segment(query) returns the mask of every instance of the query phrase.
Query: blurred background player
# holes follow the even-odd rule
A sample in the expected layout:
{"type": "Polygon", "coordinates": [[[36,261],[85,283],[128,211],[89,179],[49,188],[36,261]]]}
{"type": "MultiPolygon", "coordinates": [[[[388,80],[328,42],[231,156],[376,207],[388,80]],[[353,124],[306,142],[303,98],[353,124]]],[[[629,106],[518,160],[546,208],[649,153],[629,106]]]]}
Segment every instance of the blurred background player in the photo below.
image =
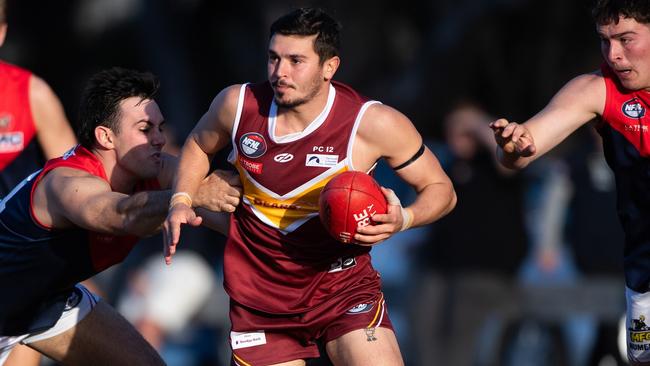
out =
{"type": "MultiPolygon", "coordinates": [[[[44,161],[60,156],[76,143],[75,137],[66,117],[61,102],[45,81],[27,70],[23,69],[0,60],[0,196],[6,195],[11,188],[28,174],[40,168],[44,161]]],[[[0,0],[0,45],[1,47],[8,32],[6,0],[0,0]]]]}
{"type": "MultiPolygon", "coordinates": [[[[45,81],[27,70],[0,60],[0,197],[4,197],[14,186],[28,174],[40,168],[45,161],[60,156],[75,144],[76,140],[64,112],[61,102],[45,81]]],[[[22,345],[13,350],[7,365],[37,365],[40,358],[39,354],[22,345]]],[[[6,0],[0,0],[0,48],[3,44],[8,30],[6,0]]]]}

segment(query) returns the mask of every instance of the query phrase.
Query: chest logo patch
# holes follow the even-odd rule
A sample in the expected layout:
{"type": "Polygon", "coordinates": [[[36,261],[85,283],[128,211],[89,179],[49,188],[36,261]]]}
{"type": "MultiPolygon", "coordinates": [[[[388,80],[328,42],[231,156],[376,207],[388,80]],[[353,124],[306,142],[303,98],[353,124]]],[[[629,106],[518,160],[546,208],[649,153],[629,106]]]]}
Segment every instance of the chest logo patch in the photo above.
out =
{"type": "Polygon", "coordinates": [[[285,163],[290,161],[293,160],[294,156],[293,154],[289,153],[282,153],[275,156],[274,157],[274,161],[275,161],[279,163],[285,163]]]}
{"type": "Polygon", "coordinates": [[[338,162],[339,157],[338,155],[318,154],[306,154],[306,161],[305,166],[316,167],[325,167],[327,168],[336,166],[338,162]]]}
{"type": "Polygon", "coordinates": [[[643,105],[635,98],[631,99],[622,104],[622,111],[624,115],[630,118],[642,118],[645,114],[645,109],[643,105]]]}
{"type": "Polygon", "coordinates": [[[253,158],[257,158],[261,156],[266,152],[267,148],[267,144],[264,138],[261,134],[254,132],[250,132],[241,136],[239,143],[240,150],[246,157],[253,158]]]}

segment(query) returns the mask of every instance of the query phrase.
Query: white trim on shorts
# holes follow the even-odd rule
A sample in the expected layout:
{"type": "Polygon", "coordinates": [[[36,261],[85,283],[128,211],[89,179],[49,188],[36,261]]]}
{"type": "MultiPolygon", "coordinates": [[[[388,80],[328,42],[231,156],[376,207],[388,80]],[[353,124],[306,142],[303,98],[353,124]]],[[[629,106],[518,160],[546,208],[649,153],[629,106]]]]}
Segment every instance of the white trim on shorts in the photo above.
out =
{"type": "Polygon", "coordinates": [[[19,344],[28,344],[54,337],[72,328],[76,325],[88,315],[99,301],[99,297],[90,292],[87,288],[78,283],[75,287],[81,295],[81,297],[76,304],[70,305],[69,302],[77,300],[77,291],[73,291],[73,295],[68,298],[68,303],[61,316],[55,325],[45,331],[17,336],[0,336],[0,366],[4,364],[12,348],[19,344]]]}

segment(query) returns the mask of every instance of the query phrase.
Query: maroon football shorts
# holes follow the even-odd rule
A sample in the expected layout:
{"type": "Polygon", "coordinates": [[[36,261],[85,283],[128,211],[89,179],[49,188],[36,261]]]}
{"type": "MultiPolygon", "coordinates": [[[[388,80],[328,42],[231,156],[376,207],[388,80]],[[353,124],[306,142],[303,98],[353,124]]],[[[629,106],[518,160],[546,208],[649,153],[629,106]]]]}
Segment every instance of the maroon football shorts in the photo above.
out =
{"type": "Polygon", "coordinates": [[[230,337],[234,365],[245,366],[274,364],[299,359],[316,358],[320,356],[316,340],[326,343],[354,330],[367,329],[367,336],[372,338],[375,327],[393,328],[386,309],[383,293],[378,292],[369,300],[366,294],[356,297],[348,292],[336,296],[308,312],[295,315],[275,315],[257,311],[230,300],[230,317],[232,325],[230,337]]]}

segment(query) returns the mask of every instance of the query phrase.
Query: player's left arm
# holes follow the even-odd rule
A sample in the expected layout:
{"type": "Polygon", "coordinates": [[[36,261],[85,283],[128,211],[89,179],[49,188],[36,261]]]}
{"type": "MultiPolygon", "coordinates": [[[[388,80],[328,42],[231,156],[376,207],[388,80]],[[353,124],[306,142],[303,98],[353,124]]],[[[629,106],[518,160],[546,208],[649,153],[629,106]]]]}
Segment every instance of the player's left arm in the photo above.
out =
{"type": "Polygon", "coordinates": [[[62,105],[59,99],[47,83],[42,79],[32,74],[29,84],[29,101],[32,114],[36,129],[36,137],[42,149],[46,159],[52,159],[60,156],[76,144],[76,139],[73,131],[67,119],[62,105]]]}
{"type": "Polygon", "coordinates": [[[356,152],[371,158],[384,158],[390,167],[396,170],[396,174],[413,188],[417,194],[415,201],[407,207],[403,208],[395,194],[389,189],[383,189],[389,205],[387,214],[377,214],[372,217],[376,225],[359,228],[355,240],[371,245],[384,240],[396,233],[414,226],[424,225],[435,221],[450,212],[456,204],[456,196],[452,183],[435,156],[423,143],[423,139],[410,120],[400,112],[388,106],[377,104],[367,110],[357,132],[358,146],[356,152]]]}

